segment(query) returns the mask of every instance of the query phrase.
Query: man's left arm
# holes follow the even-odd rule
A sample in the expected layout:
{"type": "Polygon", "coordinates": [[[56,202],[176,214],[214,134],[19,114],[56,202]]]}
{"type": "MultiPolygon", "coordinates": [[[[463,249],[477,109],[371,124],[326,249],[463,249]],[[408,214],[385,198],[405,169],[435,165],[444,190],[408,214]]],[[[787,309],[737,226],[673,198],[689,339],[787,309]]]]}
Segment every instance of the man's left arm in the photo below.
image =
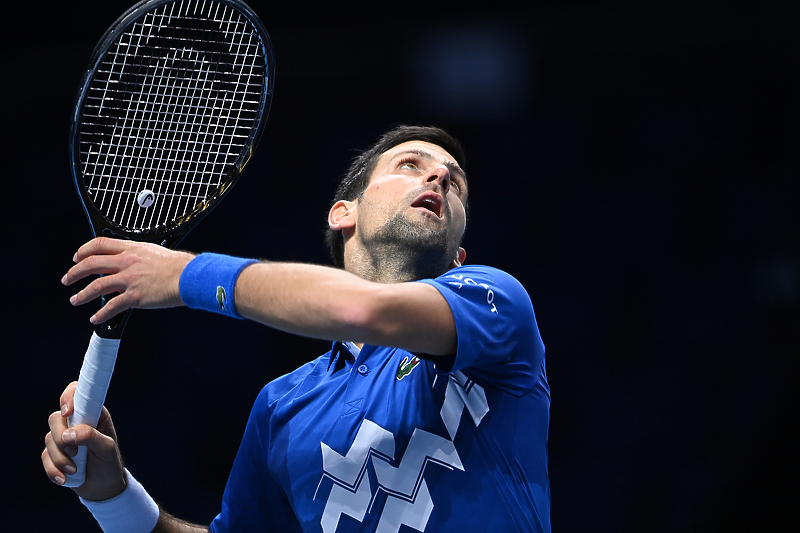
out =
{"type": "MultiPolygon", "coordinates": [[[[241,316],[290,333],[327,340],[344,340],[401,348],[415,353],[435,355],[450,355],[456,352],[457,340],[455,324],[448,303],[436,288],[420,283],[382,284],[368,281],[342,270],[316,265],[265,262],[250,265],[242,271],[236,283],[234,298],[236,309],[241,316]]],[[[76,263],[62,280],[66,286],[92,275],[103,274],[72,297],[72,305],[83,305],[105,294],[120,293],[91,318],[96,325],[129,308],[173,307],[183,305],[179,285],[181,273],[194,256],[145,243],[98,238],[82,246],[74,257],[76,263]]]]}

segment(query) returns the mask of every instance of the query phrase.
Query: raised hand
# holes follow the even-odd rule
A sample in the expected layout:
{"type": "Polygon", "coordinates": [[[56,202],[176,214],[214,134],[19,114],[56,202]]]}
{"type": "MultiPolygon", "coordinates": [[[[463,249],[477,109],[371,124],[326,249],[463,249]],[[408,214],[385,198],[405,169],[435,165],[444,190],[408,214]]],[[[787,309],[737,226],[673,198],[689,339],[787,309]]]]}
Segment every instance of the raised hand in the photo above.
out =
{"type": "Polygon", "coordinates": [[[118,294],[89,319],[94,324],[99,324],[129,308],[158,308],[179,306],[183,304],[179,291],[179,281],[181,273],[193,256],[187,252],[173,251],[151,243],[128,241],[98,237],[81,246],[73,258],[75,264],[60,281],[68,286],[91,275],[101,275],[69,299],[76,306],[90,302],[103,295],[118,294]]]}

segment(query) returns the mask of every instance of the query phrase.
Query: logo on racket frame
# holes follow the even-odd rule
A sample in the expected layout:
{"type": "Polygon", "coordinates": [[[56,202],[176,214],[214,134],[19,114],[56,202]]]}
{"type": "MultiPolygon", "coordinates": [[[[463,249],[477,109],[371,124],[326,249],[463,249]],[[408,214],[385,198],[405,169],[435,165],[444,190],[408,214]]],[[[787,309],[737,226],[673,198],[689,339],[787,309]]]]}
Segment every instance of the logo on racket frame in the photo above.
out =
{"type": "Polygon", "coordinates": [[[155,201],[155,192],[145,189],[140,192],[137,199],[139,206],[145,209],[151,206],[155,201]]]}

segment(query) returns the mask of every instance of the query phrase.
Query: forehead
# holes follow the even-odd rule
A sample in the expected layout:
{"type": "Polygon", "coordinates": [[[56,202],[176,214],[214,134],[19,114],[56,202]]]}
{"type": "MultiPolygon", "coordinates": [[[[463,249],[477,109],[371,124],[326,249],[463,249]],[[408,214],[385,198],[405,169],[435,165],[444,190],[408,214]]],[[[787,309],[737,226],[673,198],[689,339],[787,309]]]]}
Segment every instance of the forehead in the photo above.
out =
{"type": "Polygon", "coordinates": [[[454,157],[444,149],[437,145],[423,141],[408,141],[397,145],[383,153],[378,162],[378,166],[386,164],[396,157],[408,153],[423,152],[429,154],[436,164],[445,164],[457,168],[463,175],[463,171],[460,168],[454,157]]]}

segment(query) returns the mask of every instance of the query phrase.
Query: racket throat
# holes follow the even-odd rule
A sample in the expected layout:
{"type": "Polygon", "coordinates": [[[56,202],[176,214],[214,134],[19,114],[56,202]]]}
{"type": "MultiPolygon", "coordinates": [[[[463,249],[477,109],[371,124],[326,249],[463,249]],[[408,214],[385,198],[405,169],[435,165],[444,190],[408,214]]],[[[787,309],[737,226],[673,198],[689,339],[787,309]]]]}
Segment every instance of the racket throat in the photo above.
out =
{"type": "MultiPolygon", "coordinates": [[[[95,327],[95,331],[99,337],[106,339],[121,339],[124,328],[131,314],[132,310],[128,309],[95,327]]],[[[104,306],[111,298],[104,296],[102,298],[102,305],[104,306]]]]}

